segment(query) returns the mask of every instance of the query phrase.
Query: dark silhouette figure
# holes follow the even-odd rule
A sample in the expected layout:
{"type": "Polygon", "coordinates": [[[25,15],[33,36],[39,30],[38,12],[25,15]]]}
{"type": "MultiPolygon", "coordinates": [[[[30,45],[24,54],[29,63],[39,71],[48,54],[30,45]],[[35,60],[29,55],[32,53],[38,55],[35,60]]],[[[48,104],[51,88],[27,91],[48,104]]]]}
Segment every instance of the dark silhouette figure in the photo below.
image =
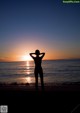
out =
{"type": "Polygon", "coordinates": [[[38,89],[38,73],[40,75],[41,85],[43,91],[44,89],[43,76],[43,70],[41,66],[42,60],[43,56],[44,58],[45,53],[40,53],[40,51],[38,50],[36,50],[35,53],[30,53],[30,55],[34,60],[35,64],[35,68],[34,72],[35,76],[35,86],[37,91],[38,89]],[[34,56],[35,55],[37,56],[34,56]]]}

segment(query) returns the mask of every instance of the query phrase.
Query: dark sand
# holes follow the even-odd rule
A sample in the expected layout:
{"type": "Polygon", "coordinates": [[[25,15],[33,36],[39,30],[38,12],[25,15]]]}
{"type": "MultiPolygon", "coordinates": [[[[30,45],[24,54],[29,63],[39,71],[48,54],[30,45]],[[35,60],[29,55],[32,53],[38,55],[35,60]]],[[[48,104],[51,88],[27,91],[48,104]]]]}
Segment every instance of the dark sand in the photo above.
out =
{"type": "MultiPolygon", "coordinates": [[[[11,85],[8,84],[0,85],[0,105],[8,105],[9,113],[15,112],[13,113],[19,112],[23,113],[32,112],[30,113],[34,112],[38,112],[36,113],[40,112],[43,113],[41,112],[46,112],[48,111],[50,113],[71,113],[71,112],[76,106],[80,104],[80,85],[79,83],[77,84],[65,84],[56,86],[54,85],[45,86],[45,90],[43,93],[40,86],[39,87],[39,91],[37,92],[35,91],[35,87],[33,86],[28,85],[30,84],[23,85],[19,85],[15,84],[11,85]]],[[[79,107],[78,110],[80,110],[79,107]]]]}
{"type": "MultiPolygon", "coordinates": [[[[51,84],[47,85],[49,84],[45,85],[44,89],[45,87],[44,93],[58,92],[80,92],[80,83],[68,83],[64,84],[56,84],[58,85],[51,84]]],[[[19,92],[17,91],[24,92],[25,90],[26,94],[28,92],[32,92],[36,93],[34,83],[33,85],[27,84],[16,84],[18,83],[7,84],[3,83],[5,84],[0,84],[0,91],[3,91],[1,92],[5,91],[6,92],[7,91],[12,92],[10,91],[19,92]]],[[[38,92],[41,93],[42,92],[41,87],[40,85],[38,88],[39,89],[38,92]]]]}

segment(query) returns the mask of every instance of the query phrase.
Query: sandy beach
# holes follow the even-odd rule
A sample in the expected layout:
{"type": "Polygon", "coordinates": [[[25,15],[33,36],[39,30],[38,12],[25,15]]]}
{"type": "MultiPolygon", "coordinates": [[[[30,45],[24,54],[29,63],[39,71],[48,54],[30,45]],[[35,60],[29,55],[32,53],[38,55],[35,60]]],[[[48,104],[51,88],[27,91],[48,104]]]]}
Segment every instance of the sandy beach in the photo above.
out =
{"type": "Polygon", "coordinates": [[[51,113],[52,111],[56,113],[57,113],[59,109],[60,111],[60,112],[64,113],[68,113],[69,112],[73,109],[75,105],[79,104],[80,100],[80,85],[79,83],[75,84],[65,84],[56,86],[54,85],[49,85],[45,86],[45,90],[43,93],[40,86],[39,85],[39,90],[37,93],[34,86],[30,86],[29,84],[24,85],[20,85],[19,83],[19,85],[15,84],[11,85],[10,84],[4,85],[0,85],[0,95],[1,99],[0,102],[1,106],[2,104],[6,104],[10,107],[9,108],[10,113],[11,111],[15,112],[17,110],[19,111],[20,109],[20,112],[28,111],[30,112],[33,108],[33,112],[37,112],[37,110],[44,111],[45,109],[45,111],[49,110],[51,113]]]}

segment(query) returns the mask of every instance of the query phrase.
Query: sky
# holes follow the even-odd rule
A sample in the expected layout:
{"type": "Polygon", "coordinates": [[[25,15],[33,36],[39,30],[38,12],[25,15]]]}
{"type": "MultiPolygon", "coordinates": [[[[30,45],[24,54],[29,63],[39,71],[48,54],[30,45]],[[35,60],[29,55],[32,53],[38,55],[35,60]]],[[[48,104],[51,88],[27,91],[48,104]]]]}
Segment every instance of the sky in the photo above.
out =
{"type": "Polygon", "coordinates": [[[44,59],[66,59],[80,58],[80,12],[80,3],[72,3],[67,4],[62,2],[62,0],[0,0],[0,61],[7,61],[24,60],[26,55],[28,56],[30,52],[35,52],[36,48],[40,50],[40,52],[44,52],[46,53],[44,59]]]}

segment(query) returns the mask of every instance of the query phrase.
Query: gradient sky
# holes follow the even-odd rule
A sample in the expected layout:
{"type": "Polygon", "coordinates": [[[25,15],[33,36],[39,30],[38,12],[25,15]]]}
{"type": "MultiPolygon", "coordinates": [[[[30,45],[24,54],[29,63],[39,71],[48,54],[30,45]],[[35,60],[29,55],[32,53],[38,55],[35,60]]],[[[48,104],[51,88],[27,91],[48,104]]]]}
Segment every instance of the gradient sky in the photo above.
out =
{"type": "Polygon", "coordinates": [[[43,59],[54,59],[73,58],[80,58],[80,4],[64,4],[63,5],[62,0],[0,0],[0,61],[5,60],[21,60],[21,57],[25,55],[35,51],[35,49],[40,49],[42,53],[43,52],[46,52],[45,58],[43,59]]]}

